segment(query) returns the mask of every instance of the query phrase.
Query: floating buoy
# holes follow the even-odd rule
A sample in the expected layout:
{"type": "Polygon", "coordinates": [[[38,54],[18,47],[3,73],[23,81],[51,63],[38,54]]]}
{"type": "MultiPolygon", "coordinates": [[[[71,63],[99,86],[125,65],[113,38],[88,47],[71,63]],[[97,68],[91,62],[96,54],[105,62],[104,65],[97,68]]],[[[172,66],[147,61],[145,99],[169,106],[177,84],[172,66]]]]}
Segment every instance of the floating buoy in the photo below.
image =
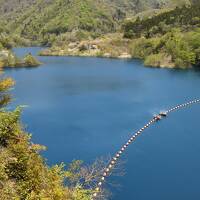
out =
{"type": "Polygon", "coordinates": [[[134,139],[139,135],[147,128],[152,124],[159,121],[164,117],[167,117],[168,113],[175,111],[180,108],[188,106],[195,103],[200,102],[200,99],[196,99],[198,100],[194,100],[187,103],[178,105],[173,108],[172,108],[167,111],[161,112],[157,115],[156,115],[143,127],[131,137],[128,141],[121,149],[113,158],[103,174],[103,175],[100,180],[101,180],[97,185],[100,187],[96,187],[95,192],[93,195],[93,198],[90,200],[95,200],[98,195],[99,191],[100,193],[101,188],[100,188],[103,184],[102,180],[103,181],[105,181],[105,176],[106,178],[109,174],[109,173],[116,163],[118,159],[120,156],[134,139]]]}
{"type": "Polygon", "coordinates": [[[160,112],[160,116],[165,117],[167,117],[167,112],[160,112]]]}

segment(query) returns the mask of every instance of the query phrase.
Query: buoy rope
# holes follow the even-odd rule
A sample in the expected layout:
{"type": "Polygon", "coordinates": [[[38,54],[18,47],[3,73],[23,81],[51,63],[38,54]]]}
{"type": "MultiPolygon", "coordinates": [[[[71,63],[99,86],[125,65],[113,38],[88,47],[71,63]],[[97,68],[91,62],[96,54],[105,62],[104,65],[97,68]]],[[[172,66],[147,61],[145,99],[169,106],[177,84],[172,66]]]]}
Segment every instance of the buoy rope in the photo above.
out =
{"type": "Polygon", "coordinates": [[[135,141],[138,136],[140,136],[143,131],[148,128],[153,124],[168,116],[169,113],[174,112],[182,108],[190,106],[193,104],[198,103],[200,102],[200,99],[198,99],[182,104],[178,105],[164,112],[162,112],[155,116],[145,125],[132,136],[120,149],[111,160],[108,165],[105,169],[101,177],[99,182],[98,182],[94,192],[92,196],[91,200],[95,200],[98,196],[98,194],[100,194],[103,184],[105,181],[106,177],[108,177],[119,159],[125,151],[129,145],[135,141]]]}

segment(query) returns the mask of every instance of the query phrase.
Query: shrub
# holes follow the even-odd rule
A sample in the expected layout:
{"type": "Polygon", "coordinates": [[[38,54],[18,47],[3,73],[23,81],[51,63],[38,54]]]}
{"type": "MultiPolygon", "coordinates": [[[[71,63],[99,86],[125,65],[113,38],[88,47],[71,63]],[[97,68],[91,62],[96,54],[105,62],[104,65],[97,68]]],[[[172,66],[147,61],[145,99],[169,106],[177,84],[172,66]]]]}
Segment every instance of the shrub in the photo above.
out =
{"type": "Polygon", "coordinates": [[[133,40],[133,41],[130,46],[130,51],[132,56],[136,58],[142,58],[142,59],[152,54],[157,53],[157,48],[159,47],[160,43],[160,39],[158,38],[149,39],[141,38],[142,39],[133,40]]]}
{"type": "Polygon", "coordinates": [[[41,65],[41,63],[29,53],[30,54],[27,54],[24,58],[24,62],[26,66],[37,66],[41,65]]]}
{"type": "Polygon", "coordinates": [[[153,54],[146,57],[145,60],[144,64],[147,66],[161,67],[159,66],[162,64],[165,57],[165,55],[161,53],[159,54],[153,54]]]}
{"type": "MultiPolygon", "coordinates": [[[[69,187],[65,186],[67,174],[70,172],[64,170],[64,164],[56,165],[50,168],[46,165],[43,158],[39,155],[39,151],[44,149],[44,146],[36,145],[32,144],[30,140],[31,136],[23,131],[20,121],[20,109],[16,109],[14,112],[0,111],[0,149],[1,147],[0,156],[0,175],[1,179],[0,186],[1,198],[3,197],[6,199],[12,198],[17,199],[47,199],[52,200],[56,199],[63,200],[69,199],[76,200],[80,200],[82,199],[89,200],[92,190],[83,189],[81,185],[78,188],[76,184],[76,186],[70,187],[70,181],[69,183],[69,187]]],[[[74,171],[74,173],[71,173],[71,179],[75,179],[72,177],[77,177],[76,173],[80,173],[78,171],[74,171]]]]}
{"type": "MultiPolygon", "coordinates": [[[[189,44],[184,38],[183,34],[178,31],[174,31],[174,32],[169,33],[169,38],[168,38],[167,38],[165,46],[166,48],[167,53],[171,55],[172,57],[172,61],[175,61],[175,63],[181,63],[185,66],[191,66],[189,65],[195,64],[195,54],[192,50],[191,46],[189,44]]],[[[167,36],[168,37],[168,34],[167,36]]]]}

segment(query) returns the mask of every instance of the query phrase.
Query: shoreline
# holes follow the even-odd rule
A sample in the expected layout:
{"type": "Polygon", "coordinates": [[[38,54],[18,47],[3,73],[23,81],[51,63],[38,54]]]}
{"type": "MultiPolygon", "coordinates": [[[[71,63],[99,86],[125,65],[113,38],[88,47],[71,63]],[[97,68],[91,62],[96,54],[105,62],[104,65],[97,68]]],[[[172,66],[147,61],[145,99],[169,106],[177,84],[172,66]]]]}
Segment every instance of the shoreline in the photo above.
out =
{"type": "Polygon", "coordinates": [[[49,57],[89,57],[93,58],[91,57],[98,58],[103,58],[114,59],[125,60],[129,60],[136,59],[138,58],[128,57],[112,56],[95,55],[90,55],[74,54],[40,54],[40,53],[36,56],[42,57],[46,57],[44,56],[49,57]]]}
{"type": "Polygon", "coordinates": [[[57,53],[53,54],[55,53],[49,54],[44,54],[40,52],[39,52],[38,56],[41,57],[46,57],[44,56],[49,57],[80,57],[85,58],[83,57],[88,58],[86,57],[95,58],[103,58],[107,59],[124,60],[138,60],[142,62],[144,66],[145,67],[149,68],[166,69],[176,69],[185,70],[194,68],[195,67],[182,68],[174,66],[169,65],[169,66],[162,65],[158,66],[159,65],[153,66],[149,65],[145,65],[145,60],[143,59],[137,58],[131,57],[133,56],[128,57],[116,56],[111,56],[97,55],[89,54],[91,55],[87,54],[88,55],[84,54],[61,54],[57,53]]]}

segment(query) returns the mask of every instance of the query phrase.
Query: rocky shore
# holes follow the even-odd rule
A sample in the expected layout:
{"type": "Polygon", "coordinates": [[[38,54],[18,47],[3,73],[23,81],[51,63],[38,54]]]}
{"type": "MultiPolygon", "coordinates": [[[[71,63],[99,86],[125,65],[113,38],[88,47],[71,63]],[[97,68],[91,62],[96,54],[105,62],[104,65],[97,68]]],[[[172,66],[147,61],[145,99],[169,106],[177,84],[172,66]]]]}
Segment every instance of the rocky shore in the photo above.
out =
{"type": "Polygon", "coordinates": [[[132,58],[132,57],[129,52],[128,44],[128,40],[124,39],[120,36],[116,35],[107,35],[107,36],[93,40],[88,40],[73,42],[69,42],[61,46],[57,46],[55,45],[50,48],[44,50],[39,53],[40,56],[92,56],[97,57],[116,58],[127,59],[132,58]]]}
{"type": "Polygon", "coordinates": [[[151,47],[155,44],[152,43],[153,39],[147,39],[143,38],[137,39],[124,39],[122,34],[117,33],[115,34],[108,34],[100,38],[95,39],[78,41],[72,42],[65,42],[57,44],[56,43],[51,47],[43,50],[38,54],[41,56],[75,56],[98,57],[112,58],[125,59],[129,59],[133,58],[140,59],[144,60],[144,65],[148,67],[161,68],[171,68],[169,69],[175,68],[184,69],[191,68],[191,65],[182,65],[180,62],[179,66],[173,59],[172,55],[165,52],[162,48],[159,53],[150,52],[151,47]]]}

